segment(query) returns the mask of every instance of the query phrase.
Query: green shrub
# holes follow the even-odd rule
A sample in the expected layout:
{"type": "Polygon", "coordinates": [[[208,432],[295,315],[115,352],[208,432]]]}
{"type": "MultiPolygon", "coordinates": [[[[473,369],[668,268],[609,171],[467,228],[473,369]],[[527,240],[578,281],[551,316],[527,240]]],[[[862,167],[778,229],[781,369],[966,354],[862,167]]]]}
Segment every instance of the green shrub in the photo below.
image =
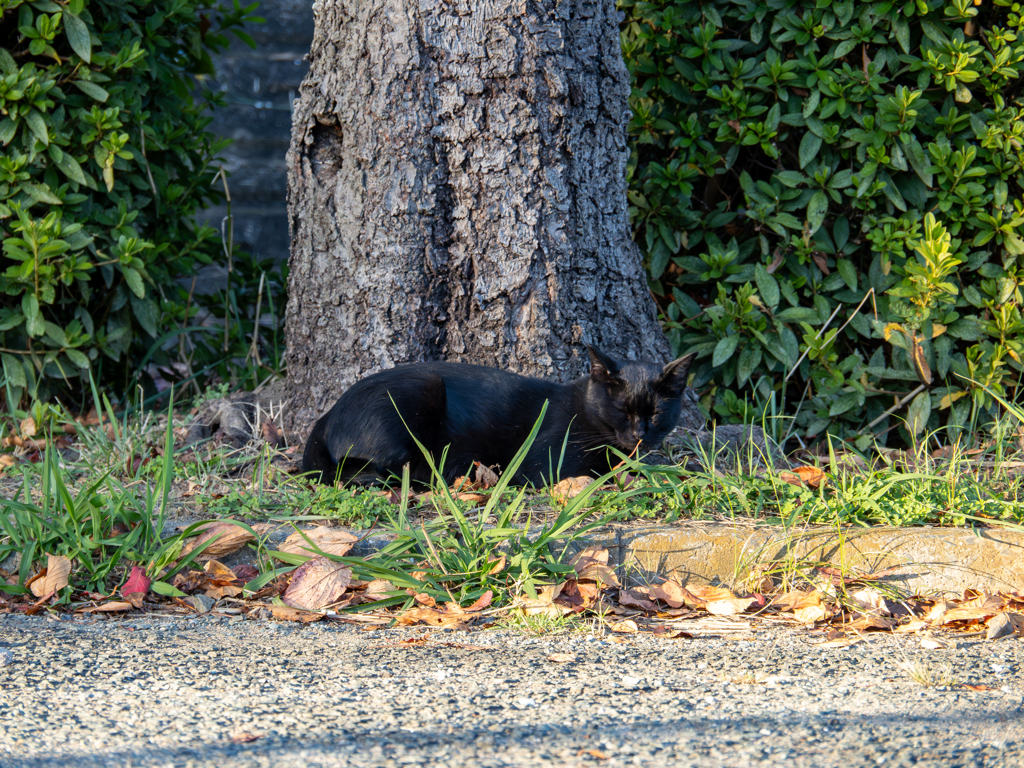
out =
{"type": "Polygon", "coordinates": [[[623,49],[633,77],[630,213],[674,348],[699,351],[695,384],[706,392],[705,403],[720,421],[756,420],[768,405],[796,419],[780,429],[807,440],[827,433],[855,440],[863,448],[898,423],[904,441],[945,426],[952,436],[995,415],[998,405],[985,388],[1012,400],[1019,392],[1024,346],[1021,285],[1024,280],[1024,180],[1022,176],[1024,43],[1019,5],[1000,0],[976,6],[971,0],[890,2],[807,0],[621,1],[623,49]]]}
{"type": "Polygon", "coordinates": [[[213,72],[210,54],[227,48],[227,31],[252,44],[239,27],[255,7],[189,0],[33,0],[0,0],[0,189],[3,254],[0,266],[0,341],[8,402],[83,390],[79,378],[90,370],[99,381],[123,388],[143,360],[166,362],[167,330],[178,331],[199,309],[174,279],[225,256],[218,231],[193,223],[196,211],[222,198],[213,161],[225,144],[208,133],[208,106],[220,104],[216,96],[200,86],[202,77],[213,72]]]}

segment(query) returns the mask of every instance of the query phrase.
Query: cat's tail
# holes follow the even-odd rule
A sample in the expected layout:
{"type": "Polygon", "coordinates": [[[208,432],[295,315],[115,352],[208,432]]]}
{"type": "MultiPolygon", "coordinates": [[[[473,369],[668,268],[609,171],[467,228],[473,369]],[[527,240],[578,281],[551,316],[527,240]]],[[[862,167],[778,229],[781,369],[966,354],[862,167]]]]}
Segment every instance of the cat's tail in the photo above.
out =
{"type": "Polygon", "coordinates": [[[307,441],[302,458],[302,472],[309,475],[314,481],[324,483],[331,483],[337,474],[338,466],[331,454],[325,440],[325,423],[328,417],[324,416],[316,423],[307,441]]]}

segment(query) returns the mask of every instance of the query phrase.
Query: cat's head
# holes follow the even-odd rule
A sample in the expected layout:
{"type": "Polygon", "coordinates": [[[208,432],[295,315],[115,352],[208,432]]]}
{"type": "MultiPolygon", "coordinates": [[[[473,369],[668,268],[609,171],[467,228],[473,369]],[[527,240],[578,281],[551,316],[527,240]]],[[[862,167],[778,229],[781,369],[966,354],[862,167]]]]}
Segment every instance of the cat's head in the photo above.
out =
{"type": "Polygon", "coordinates": [[[589,345],[591,371],[587,389],[587,413],[591,426],[603,432],[607,442],[630,454],[639,445],[640,453],[656,449],[678,422],[689,369],[697,353],[690,353],[663,366],[645,362],[619,361],[589,345]]]}

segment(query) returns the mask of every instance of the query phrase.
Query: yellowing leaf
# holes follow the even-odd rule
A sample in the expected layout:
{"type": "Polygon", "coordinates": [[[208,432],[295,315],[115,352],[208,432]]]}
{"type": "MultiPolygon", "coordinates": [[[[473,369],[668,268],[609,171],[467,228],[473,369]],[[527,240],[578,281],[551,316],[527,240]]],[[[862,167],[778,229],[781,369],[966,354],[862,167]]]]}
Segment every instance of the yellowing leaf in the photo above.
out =
{"type": "Polygon", "coordinates": [[[281,598],[285,603],[294,608],[310,610],[322,608],[338,601],[351,581],[352,573],[349,566],[331,561],[324,557],[316,557],[306,562],[294,572],[289,586],[281,598]]]}

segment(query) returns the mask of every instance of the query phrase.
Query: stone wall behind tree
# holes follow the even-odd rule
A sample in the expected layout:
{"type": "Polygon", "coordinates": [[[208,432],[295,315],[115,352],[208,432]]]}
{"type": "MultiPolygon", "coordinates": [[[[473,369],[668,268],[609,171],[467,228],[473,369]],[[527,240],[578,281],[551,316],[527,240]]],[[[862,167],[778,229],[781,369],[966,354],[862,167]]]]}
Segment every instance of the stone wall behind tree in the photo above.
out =
{"type": "MultiPolygon", "coordinates": [[[[306,58],[313,36],[312,0],[261,0],[258,13],[266,22],[245,28],[258,45],[255,50],[236,40],[228,51],[215,59],[216,73],[212,87],[224,94],[228,106],[215,111],[210,130],[219,135],[233,139],[234,143],[222,153],[229,176],[236,247],[282,263],[288,259],[289,243],[286,204],[287,177],[285,159],[290,139],[292,105],[308,66],[306,58]]],[[[219,229],[227,208],[222,205],[207,209],[201,218],[219,229]]],[[[214,290],[223,279],[224,267],[207,269],[206,282],[214,290]]]]}

